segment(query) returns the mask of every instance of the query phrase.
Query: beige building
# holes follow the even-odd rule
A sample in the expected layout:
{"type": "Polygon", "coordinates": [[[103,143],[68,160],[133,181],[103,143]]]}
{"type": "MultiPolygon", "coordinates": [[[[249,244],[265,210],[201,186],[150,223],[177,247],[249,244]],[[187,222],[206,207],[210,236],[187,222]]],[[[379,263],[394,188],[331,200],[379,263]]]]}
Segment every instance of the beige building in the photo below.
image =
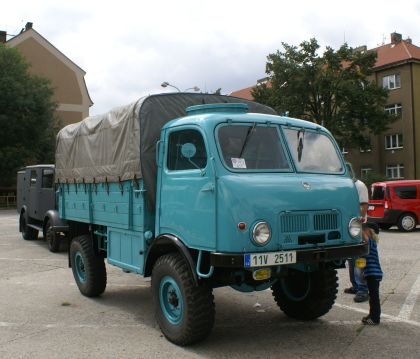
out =
{"type": "MultiPolygon", "coordinates": [[[[377,51],[377,59],[374,69],[373,81],[389,90],[389,98],[384,110],[391,114],[399,114],[400,118],[391,125],[389,129],[376,136],[371,136],[371,144],[368,148],[360,149],[343,150],[346,159],[353,164],[355,172],[362,178],[373,172],[384,176],[390,179],[420,179],[420,47],[413,45],[411,39],[403,40],[401,34],[391,33],[391,42],[369,51],[377,51]]],[[[231,96],[252,99],[251,91],[252,87],[232,92],[231,96]]]]}
{"type": "Polygon", "coordinates": [[[11,38],[7,41],[6,32],[0,30],[0,41],[11,47],[17,48],[31,65],[29,71],[34,74],[40,75],[49,79],[54,89],[54,94],[53,99],[58,103],[57,114],[61,121],[63,126],[72,123],[80,121],[89,115],[89,109],[93,104],[87,89],[84,77],[86,72],[78,66],[36,31],[32,27],[32,23],[27,23],[25,27],[20,34],[11,38]]]}

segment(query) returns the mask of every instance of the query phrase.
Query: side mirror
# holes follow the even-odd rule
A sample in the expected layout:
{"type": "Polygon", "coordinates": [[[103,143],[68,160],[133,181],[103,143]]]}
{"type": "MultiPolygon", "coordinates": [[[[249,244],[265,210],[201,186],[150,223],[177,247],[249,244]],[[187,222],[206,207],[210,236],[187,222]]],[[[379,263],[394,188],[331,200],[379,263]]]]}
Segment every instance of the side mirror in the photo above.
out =
{"type": "Polygon", "coordinates": [[[192,143],[184,143],[181,148],[181,152],[182,156],[190,160],[196,153],[196,146],[192,143]]]}

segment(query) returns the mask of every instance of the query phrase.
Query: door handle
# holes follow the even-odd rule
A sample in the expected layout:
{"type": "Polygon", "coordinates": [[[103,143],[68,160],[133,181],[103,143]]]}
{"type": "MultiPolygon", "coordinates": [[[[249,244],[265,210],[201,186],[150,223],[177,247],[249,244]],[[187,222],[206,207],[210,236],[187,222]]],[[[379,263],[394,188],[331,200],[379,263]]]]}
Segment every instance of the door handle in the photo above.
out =
{"type": "Polygon", "coordinates": [[[201,190],[201,192],[214,192],[215,187],[214,187],[213,183],[209,183],[205,185],[201,190]]]}

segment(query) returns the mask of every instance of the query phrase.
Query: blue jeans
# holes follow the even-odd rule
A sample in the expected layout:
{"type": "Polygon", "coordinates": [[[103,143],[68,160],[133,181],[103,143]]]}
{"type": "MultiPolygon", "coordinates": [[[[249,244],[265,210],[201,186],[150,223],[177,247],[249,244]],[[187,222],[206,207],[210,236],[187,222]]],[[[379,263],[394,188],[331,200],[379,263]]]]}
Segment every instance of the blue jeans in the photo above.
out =
{"type": "Polygon", "coordinates": [[[355,260],[353,259],[349,259],[348,262],[349,268],[349,272],[350,280],[358,295],[359,294],[368,294],[368,289],[366,280],[364,277],[364,273],[363,269],[355,267],[355,260]]]}

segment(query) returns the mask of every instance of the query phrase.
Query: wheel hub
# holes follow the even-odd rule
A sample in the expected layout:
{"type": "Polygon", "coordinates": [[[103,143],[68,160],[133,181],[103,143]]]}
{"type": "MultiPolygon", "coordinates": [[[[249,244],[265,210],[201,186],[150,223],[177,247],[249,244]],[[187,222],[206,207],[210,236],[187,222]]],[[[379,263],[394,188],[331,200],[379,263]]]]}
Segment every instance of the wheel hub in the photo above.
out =
{"type": "Polygon", "coordinates": [[[408,217],[408,216],[403,218],[402,223],[403,227],[407,230],[411,230],[414,226],[414,222],[412,217],[408,217]]]}
{"type": "Polygon", "coordinates": [[[171,324],[178,324],[181,322],[183,315],[183,303],[182,294],[180,289],[178,285],[173,278],[169,276],[164,276],[161,281],[159,291],[160,306],[165,317],[171,324]]]}

